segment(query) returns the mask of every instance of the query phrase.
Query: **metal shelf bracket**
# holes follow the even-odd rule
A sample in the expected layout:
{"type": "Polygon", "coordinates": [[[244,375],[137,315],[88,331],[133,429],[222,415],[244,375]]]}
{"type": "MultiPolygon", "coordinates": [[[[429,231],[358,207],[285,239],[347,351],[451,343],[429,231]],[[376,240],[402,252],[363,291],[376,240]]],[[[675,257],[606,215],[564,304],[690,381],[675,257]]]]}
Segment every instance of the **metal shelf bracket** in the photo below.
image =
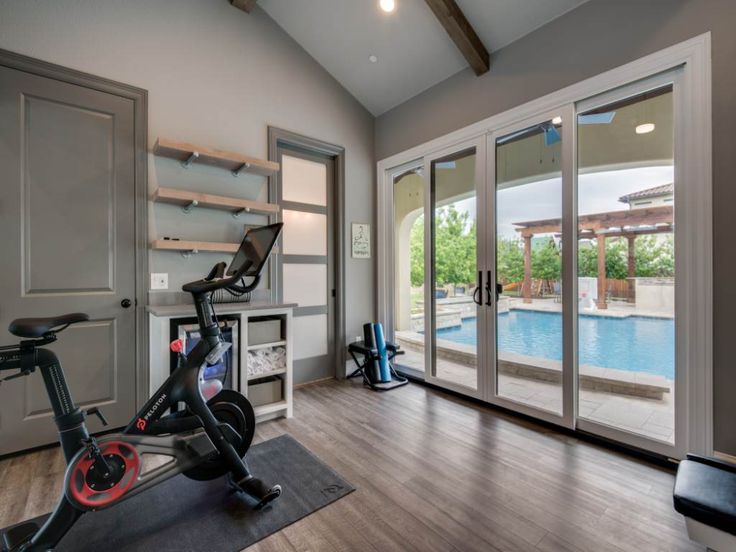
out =
{"type": "Polygon", "coordinates": [[[231,174],[235,177],[239,177],[242,171],[250,169],[251,165],[250,163],[243,163],[241,166],[236,169],[231,171],[231,174]]]}
{"type": "Polygon", "coordinates": [[[193,200],[188,204],[182,207],[182,211],[186,214],[189,214],[192,210],[195,207],[199,204],[197,200],[193,200]]]}
{"type": "Polygon", "coordinates": [[[191,165],[199,156],[199,152],[193,151],[190,155],[186,160],[181,163],[184,168],[188,169],[191,165]]]}
{"type": "Polygon", "coordinates": [[[252,212],[250,207],[247,207],[232,213],[232,217],[236,219],[238,219],[241,215],[252,212]]]}

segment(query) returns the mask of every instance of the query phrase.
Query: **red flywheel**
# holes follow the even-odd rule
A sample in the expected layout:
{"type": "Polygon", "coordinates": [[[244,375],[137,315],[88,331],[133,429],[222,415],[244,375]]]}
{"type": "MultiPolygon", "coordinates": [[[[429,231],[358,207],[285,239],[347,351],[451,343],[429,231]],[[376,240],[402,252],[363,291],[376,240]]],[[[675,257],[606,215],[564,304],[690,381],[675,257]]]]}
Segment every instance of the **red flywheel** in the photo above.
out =
{"type": "Polygon", "coordinates": [[[85,508],[94,509],[103,508],[112,504],[121,499],[131,488],[135,483],[141,471],[141,459],[135,447],[127,443],[119,441],[107,441],[99,444],[101,455],[105,458],[106,467],[86,453],[80,455],[68,472],[67,483],[67,496],[75,503],[85,508]]]}

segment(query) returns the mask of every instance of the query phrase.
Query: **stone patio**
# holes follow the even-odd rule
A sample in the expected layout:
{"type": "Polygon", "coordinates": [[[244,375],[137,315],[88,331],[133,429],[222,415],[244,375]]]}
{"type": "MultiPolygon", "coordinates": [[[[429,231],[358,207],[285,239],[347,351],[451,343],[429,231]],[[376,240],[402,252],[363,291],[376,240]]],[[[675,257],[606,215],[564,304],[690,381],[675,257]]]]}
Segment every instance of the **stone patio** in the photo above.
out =
{"type": "MultiPolygon", "coordinates": [[[[593,390],[579,389],[579,413],[580,417],[662,441],[674,443],[674,392],[664,393],[661,399],[651,399],[593,390]]],[[[562,387],[558,384],[506,374],[499,374],[499,395],[526,405],[561,414],[562,406],[562,387]]],[[[477,377],[475,367],[457,363],[442,359],[437,360],[437,377],[458,384],[475,388],[477,377]]],[[[399,364],[423,372],[424,368],[424,357],[422,353],[407,348],[405,356],[399,357],[399,364]]]]}

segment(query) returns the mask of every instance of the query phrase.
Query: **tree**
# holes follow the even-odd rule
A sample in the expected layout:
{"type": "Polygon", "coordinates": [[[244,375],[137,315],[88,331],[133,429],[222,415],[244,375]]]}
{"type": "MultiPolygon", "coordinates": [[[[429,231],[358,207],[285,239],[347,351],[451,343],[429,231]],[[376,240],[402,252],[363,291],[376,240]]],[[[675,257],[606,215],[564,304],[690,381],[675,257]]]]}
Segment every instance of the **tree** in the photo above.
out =
{"type": "Polygon", "coordinates": [[[498,280],[504,284],[522,282],[524,278],[524,262],[523,245],[522,240],[499,237],[497,241],[497,264],[498,280]]]}
{"type": "MultiPolygon", "coordinates": [[[[651,235],[639,236],[635,239],[636,277],[674,277],[674,241],[672,233],[663,237],[651,235]]],[[[624,279],[628,277],[628,244],[626,238],[611,238],[606,241],[606,277],[612,279],[624,279]]],[[[597,246],[586,243],[580,242],[578,252],[578,274],[582,277],[597,277],[597,246]]]]}
{"type": "Polygon", "coordinates": [[[423,285],[424,281],[424,218],[422,214],[415,221],[410,230],[410,279],[412,287],[419,287],[423,285]]]}
{"type": "MultiPolygon", "coordinates": [[[[459,212],[453,204],[445,208],[437,209],[435,216],[435,266],[436,284],[440,286],[451,284],[465,284],[475,281],[476,261],[476,226],[474,220],[471,224],[469,212],[459,212]]],[[[410,231],[410,244],[411,282],[414,287],[422,285],[424,281],[424,219],[421,215],[415,222],[410,231]]]]}
{"type": "Polygon", "coordinates": [[[435,216],[435,270],[436,284],[440,286],[451,284],[463,284],[475,281],[476,261],[476,227],[475,222],[470,222],[470,215],[467,211],[459,212],[453,204],[445,208],[437,209],[435,216]]]}
{"type": "Polygon", "coordinates": [[[648,235],[637,237],[635,244],[636,266],[636,277],[673,277],[675,273],[674,234],[667,234],[663,236],[648,235]]]}
{"type": "Polygon", "coordinates": [[[532,277],[536,279],[548,282],[559,280],[561,276],[561,262],[560,253],[554,242],[551,238],[547,244],[532,251],[531,267],[532,271],[532,277]]]}
{"type": "MultiPolygon", "coordinates": [[[[612,279],[625,279],[628,274],[628,246],[625,239],[612,238],[606,240],[606,277],[612,279]]],[[[578,251],[578,275],[581,277],[597,277],[598,273],[598,249],[597,244],[579,242],[578,251]]]]}

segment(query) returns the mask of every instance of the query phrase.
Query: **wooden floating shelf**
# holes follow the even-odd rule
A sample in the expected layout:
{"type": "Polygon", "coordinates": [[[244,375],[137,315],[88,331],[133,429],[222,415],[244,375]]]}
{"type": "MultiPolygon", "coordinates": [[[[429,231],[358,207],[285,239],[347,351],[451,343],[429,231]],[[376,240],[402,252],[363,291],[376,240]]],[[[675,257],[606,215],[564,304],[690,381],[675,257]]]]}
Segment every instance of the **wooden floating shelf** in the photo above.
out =
{"type": "Polygon", "coordinates": [[[179,240],[171,240],[157,239],[152,242],[151,247],[156,250],[185,251],[201,251],[220,252],[235,253],[238,249],[240,244],[234,243],[214,242],[179,240]]]}
{"type": "MultiPolygon", "coordinates": [[[[158,239],[151,242],[151,249],[157,250],[178,251],[188,252],[195,251],[219,252],[234,253],[239,249],[240,243],[214,242],[183,240],[170,240],[158,239]]],[[[275,254],[279,252],[279,248],[275,245],[271,254],[275,254]]]]}
{"type": "Polygon", "coordinates": [[[153,154],[178,160],[187,167],[192,163],[201,163],[228,169],[236,176],[241,172],[245,172],[265,176],[276,174],[280,169],[279,163],[252,157],[233,152],[231,152],[166,138],[158,138],[153,148],[153,154]]]}
{"type": "Polygon", "coordinates": [[[159,202],[171,203],[191,208],[187,206],[215,208],[218,209],[230,210],[235,214],[245,211],[246,213],[250,212],[268,214],[278,213],[280,209],[278,205],[274,204],[203,193],[193,192],[177,189],[165,187],[160,187],[153,193],[153,200],[159,202]]]}

